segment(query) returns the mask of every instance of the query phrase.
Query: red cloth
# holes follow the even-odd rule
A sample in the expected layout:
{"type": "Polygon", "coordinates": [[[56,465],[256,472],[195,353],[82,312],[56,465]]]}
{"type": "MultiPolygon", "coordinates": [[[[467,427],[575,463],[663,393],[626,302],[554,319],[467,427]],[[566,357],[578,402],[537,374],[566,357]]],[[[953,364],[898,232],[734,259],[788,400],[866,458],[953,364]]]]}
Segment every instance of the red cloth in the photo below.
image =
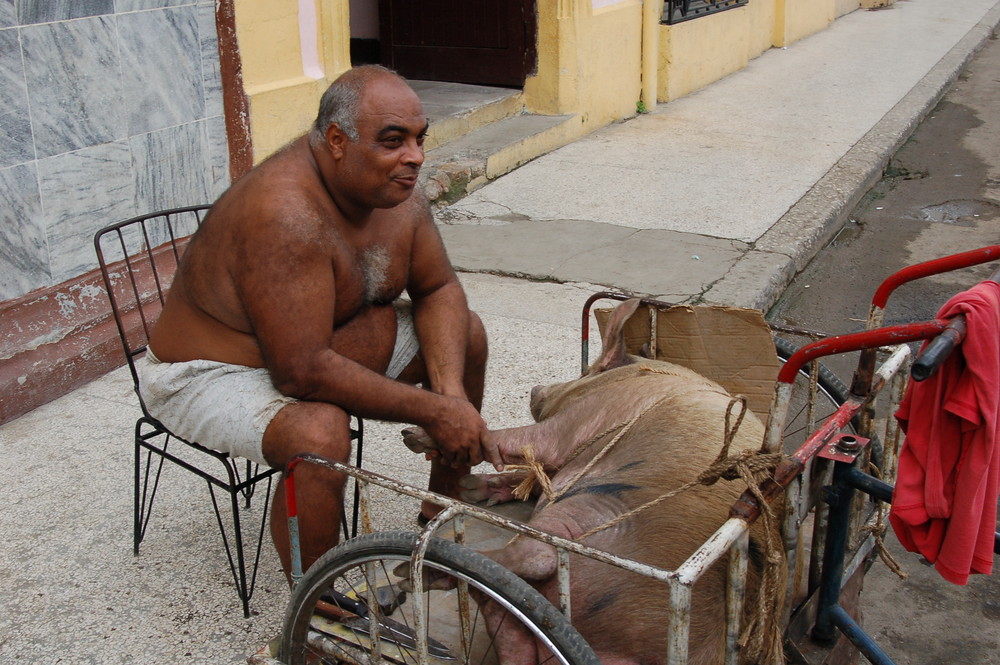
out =
{"type": "Polygon", "coordinates": [[[896,534],[905,549],[922,554],[948,582],[965,585],[971,573],[991,574],[1000,476],[1000,418],[1000,285],[987,281],[950,299],[938,313],[938,318],[950,318],[962,312],[967,318],[967,336],[933,377],[919,383],[911,381],[896,416],[907,435],[900,455],[890,520],[896,534]]]}

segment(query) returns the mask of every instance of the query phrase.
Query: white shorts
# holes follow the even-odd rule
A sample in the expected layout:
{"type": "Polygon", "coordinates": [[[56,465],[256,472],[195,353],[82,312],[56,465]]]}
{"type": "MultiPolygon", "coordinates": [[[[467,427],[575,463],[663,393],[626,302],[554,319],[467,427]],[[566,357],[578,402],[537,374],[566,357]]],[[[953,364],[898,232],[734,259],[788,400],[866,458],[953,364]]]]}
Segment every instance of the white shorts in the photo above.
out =
{"type": "MultiPolygon", "coordinates": [[[[267,369],[204,360],[170,363],[160,362],[150,350],[136,362],[141,396],[148,413],[161,422],[170,432],[187,441],[266,465],[262,450],[263,433],[271,421],[283,407],[298,400],[281,394],[274,386],[267,369]]],[[[395,345],[386,375],[395,380],[416,354],[418,345],[408,302],[397,304],[397,333],[395,345]]]]}

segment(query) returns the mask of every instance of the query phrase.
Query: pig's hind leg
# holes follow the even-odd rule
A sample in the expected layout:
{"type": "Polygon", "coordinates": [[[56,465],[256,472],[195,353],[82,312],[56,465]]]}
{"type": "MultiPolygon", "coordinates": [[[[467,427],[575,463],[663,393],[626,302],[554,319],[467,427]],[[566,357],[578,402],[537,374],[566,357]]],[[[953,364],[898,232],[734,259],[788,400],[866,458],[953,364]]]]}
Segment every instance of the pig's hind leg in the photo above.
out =
{"type": "Polygon", "coordinates": [[[498,660],[500,665],[529,665],[549,662],[550,653],[520,621],[510,621],[508,611],[491,600],[477,598],[492,643],[496,645],[498,660]]]}
{"type": "MultiPolygon", "coordinates": [[[[463,477],[459,482],[462,489],[461,498],[467,502],[474,503],[485,501],[487,506],[491,506],[501,503],[522,500],[515,496],[514,490],[530,475],[526,470],[506,473],[496,474],[471,474],[463,477]]],[[[537,497],[539,492],[536,487],[532,489],[531,497],[537,497]]]]}

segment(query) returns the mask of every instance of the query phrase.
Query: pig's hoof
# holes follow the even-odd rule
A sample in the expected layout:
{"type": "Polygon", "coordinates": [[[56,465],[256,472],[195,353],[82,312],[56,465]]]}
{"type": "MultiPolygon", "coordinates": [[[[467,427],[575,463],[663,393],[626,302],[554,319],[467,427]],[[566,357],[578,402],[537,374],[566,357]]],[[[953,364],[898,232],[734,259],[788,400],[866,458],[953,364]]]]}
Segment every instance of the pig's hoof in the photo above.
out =
{"type": "Polygon", "coordinates": [[[410,427],[402,430],[402,433],[404,445],[414,453],[425,453],[429,451],[437,449],[437,445],[425,431],[419,427],[410,427]]]}
{"type": "Polygon", "coordinates": [[[524,472],[519,471],[510,473],[496,474],[486,474],[466,475],[460,479],[459,484],[463,489],[461,493],[461,499],[471,503],[477,503],[485,501],[487,506],[492,506],[501,503],[517,500],[514,494],[514,490],[528,474],[524,472]]]}

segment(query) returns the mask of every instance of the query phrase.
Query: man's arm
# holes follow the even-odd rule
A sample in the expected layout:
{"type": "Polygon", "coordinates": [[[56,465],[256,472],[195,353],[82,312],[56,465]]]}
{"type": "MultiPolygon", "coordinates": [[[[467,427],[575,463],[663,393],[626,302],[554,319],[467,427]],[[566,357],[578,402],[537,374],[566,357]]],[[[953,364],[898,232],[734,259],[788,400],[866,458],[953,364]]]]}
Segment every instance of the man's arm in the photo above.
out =
{"type": "MultiPolygon", "coordinates": [[[[464,382],[466,378],[465,356],[469,347],[470,313],[464,291],[450,263],[440,235],[425,202],[419,209],[413,240],[407,291],[413,302],[414,325],[420,343],[421,353],[431,390],[442,395],[457,398],[471,404],[464,382]]],[[[473,464],[483,456],[496,465],[502,462],[491,444],[484,424],[480,443],[482,451],[471,451],[449,446],[447,440],[439,440],[432,435],[438,443],[444,461],[455,466],[467,463],[473,464]]]]}
{"type": "Polygon", "coordinates": [[[448,463],[479,463],[485,426],[476,409],[463,398],[424,390],[387,378],[331,350],[336,301],[336,289],[333,259],[336,250],[321,230],[324,225],[303,212],[299,218],[286,212],[279,219],[255,220],[245,232],[267,238],[267,242],[251,242],[246,246],[263,248],[257,254],[240,257],[234,280],[274,384],[284,394],[301,399],[333,403],[358,416],[421,425],[448,453],[442,453],[448,463]]]}
{"type": "Polygon", "coordinates": [[[432,222],[428,224],[421,223],[415,233],[413,256],[407,290],[413,302],[414,322],[431,390],[441,394],[468,399],[463,382],[465,371],[465,355],[469,340],[469,310],[464,291],[448,261],[440,236],[432,222]]]}

